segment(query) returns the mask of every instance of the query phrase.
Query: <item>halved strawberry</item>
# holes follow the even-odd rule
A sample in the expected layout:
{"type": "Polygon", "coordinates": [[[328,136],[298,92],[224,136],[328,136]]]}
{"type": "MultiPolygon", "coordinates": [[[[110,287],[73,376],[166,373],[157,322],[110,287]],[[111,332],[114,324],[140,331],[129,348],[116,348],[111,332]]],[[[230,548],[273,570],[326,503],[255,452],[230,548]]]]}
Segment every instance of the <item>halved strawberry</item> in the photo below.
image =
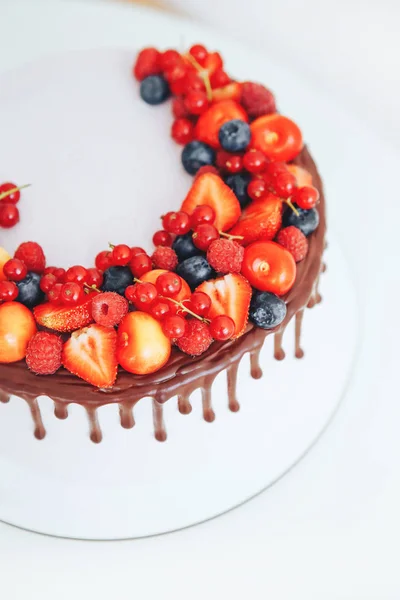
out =
{"type": "Polygon", "coordinates": [[[69,339],[64,345],[62,355],[62,364],[67,370],[91,384],[99,388],[111,388],[115,382],[117,374],[117,359],[116,355],[117,343],[117,332],[112,328],[106,327],[96,324],[94,324],[74,332],[69,339]]]}
{"type": "Polygon", "coordinates": [[[213,102],[219,102],[229,100],[239,101],[241,96],[241,84],[238,82],[232,82],[222,87],[213,90],[212,95],[213,102]]]}
{"type": "Polygon", "coordinates": [[[218,135],[219,130],[224,123],[234,119],[239,119],[248,122],[248,117],[246,112],[238,103],[233,100],[223,100],[223,101],[212,104],[210,108],[200,116],[195,128],[195,139],[206,143],[215,148],[220,148],[220,145],[218,135]]]}
{"type": "Polygon", "coordinates": [[[71,332],[94,322],[91,309],[93,294],[89,294],[80,304],[71,307],[65,306],[59,306],[49,303],[41,304],[34,308],[33,312],[37,323],[49,329],[61,332],[71,332]]]}
{"type": "Polygon", "coordinates": [[[311,173],[302,167],[294,164],[288,164],[287,167],[290,173],[294,175],[296,179],[296,183],[298,187],[311,186],[313,185],[313,181],[311,173]]]}
{"type": "Polygon", "coordinates": [[[203,282],[196,290],[206,293],[211,299],[211,307],[207,316],[211,319],[220,315],[227,315],[231,317],[235,324],[235,332],[234,337],[236,338],[243,334],[247,324],[250,302],[252,294],[252,289],[249,283],[242,275],[236,274],[228,274],[223,277],[203,282]]]}
{"type": "Polygon", "coordinates": [[[211,173],[206,173],[196,178],[187,196],[182,205],[181,210],[191,215],[195,208],[200,205],[210,205],[214,210],[216,215],[215,226],[219,231],[226,231],[232,227],[239,219],[241,212],[239,201],[233,191],[224,182],[218,175],[211,173]]]}
{"type": "Polygon", "coordinates": [[[270,192],[267,196],[253,202],[245,208],[238,222],[229,233],[232,235],[243,236],[243,240],[239,242],[245,246],[257,240],[272,240],[280,229],[282,221],[283,204],[282,200],[270,192]]]}

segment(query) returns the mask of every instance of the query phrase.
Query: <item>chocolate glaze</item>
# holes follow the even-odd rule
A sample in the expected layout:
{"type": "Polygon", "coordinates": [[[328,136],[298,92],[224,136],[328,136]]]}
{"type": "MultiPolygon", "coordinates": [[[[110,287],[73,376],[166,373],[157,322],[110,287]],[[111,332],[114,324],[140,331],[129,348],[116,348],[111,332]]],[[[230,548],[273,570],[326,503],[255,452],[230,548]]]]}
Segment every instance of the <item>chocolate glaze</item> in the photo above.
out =
{"type": "Polygon", "coordinates": [[[46,377],[35,375],[29,371],[24,361],[11,364],[0,364],[0,401],[6,403],[12,394],[24,399],[28,403],[34,422],[36,439],[41,439],[46,435],[37,401],[38,396],[47,396],[55,402],[55,416],[60,419],[68,418],[68,403],[78,403],[87,410],[90,428],[90,439],[97,444],[101,441],[102,435],[97,416],[97,407],[112,403],[118,404],[121,426],[129,429],[135,425],[133,413],[134,406],[141,398],[152,397],[155,438],[162,442],[167,438],[163,417],[163,403],[177,395],[179,412],[189,414],[192,409],[189,398],[194,390],[201,389],[204,419],[210,423],[216,418],[212,406],[211,390],[214,379],[221,371],[226,369],[228,382],[228,407],[235,412],[240,409],[236,394],[236,383],[238,366],[244,354],[250,353],[251,375],[255,380],[263,376],[259,363],[259,354],[267,335],[275,334],[275,358],[281,360],[286,356],[282,347],[283,334],[289,321],[296,315],[295,336],[295,353],[298,358],[303,357],[300,341],[302,319],[305,306],[311,307],[321,301],[318,289],[326,233],[325,202],[321,178],[306,146],[294,162],[308,170],[312,175],[314,185],[319,189],[321,198],[319,206],[320,223],[317,229],[309,238],[309,250],[307,256],[298,266],[295,284],[285,299],[287,304],[287,315],[279,330],[266,331],[249,324],[245,333],[238,340],[221,343],[214,342],[206,353],[194,359],[174,349],[168,363],[156,373],[145,376],[135,376],[121,369],[112,390],[100,390],[92,387],[63,368],[54,375],[46,377]]]}

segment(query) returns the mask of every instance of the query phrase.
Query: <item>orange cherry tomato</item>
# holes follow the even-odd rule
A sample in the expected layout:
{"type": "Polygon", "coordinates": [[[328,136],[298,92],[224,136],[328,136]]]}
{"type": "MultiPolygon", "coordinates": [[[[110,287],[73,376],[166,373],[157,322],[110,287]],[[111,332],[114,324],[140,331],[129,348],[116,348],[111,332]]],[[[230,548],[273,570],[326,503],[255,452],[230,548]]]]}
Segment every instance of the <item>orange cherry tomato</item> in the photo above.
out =
{"type": "Polygon", "coordinates": [[[248,122],[248,117],[246,112],[238,103],[233,100],[224,100],[214,104],[204,113],[200,116],[195,128],[195,139],[208,144],[214,148],[220,148],[220,145],[218,135],[219,130],[223,124],[231,120],[238,119],[248,122]]]}
{"type": "Polygon", "coordinates": [[[286,162],[295,158],[299,153],[303,146],[302,134],[298,126],[291,120],[277,113],[273,113],[256,119],[250,126],[252,135],[250,147],[260,150],[272,161],[281,161],[286,162]]]}
{"type": "Polygon", "coordinates": [[[250,244],[245,250],[242,268],[242,273],[248,280],[253,287],[261,291],[266,291],[274,293],[280,296],[285,295],[292,287],[294,283],[296,275],[296,264],[292,255],[285,249],[277,243],[269,241],[260,241],[250,244]]]}
{"type": "Polygon", "coordinates": [[[0,247],[0,281],[6,280],[7,279],[5,275],[4,276],[3,268],[6,262],[7,263],[11,258],[11,257],[6,250],[0,247]]]}
{"type": "Polygon", "coordinates": [[[292,164],[288,164],[287,168],[290,173],[295,176],[297,185],[297,187],[312,186],[313,182],[312,175],[307,170],[302,167],[292,164]]]}

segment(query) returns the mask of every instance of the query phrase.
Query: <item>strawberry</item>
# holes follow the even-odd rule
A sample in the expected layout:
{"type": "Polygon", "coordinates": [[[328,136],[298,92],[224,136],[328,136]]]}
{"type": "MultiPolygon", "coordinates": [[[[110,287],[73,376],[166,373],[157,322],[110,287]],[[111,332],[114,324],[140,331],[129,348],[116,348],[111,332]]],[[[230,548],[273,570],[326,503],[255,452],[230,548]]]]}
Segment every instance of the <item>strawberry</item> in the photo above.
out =
{"type": "Polygon", "coordinates": [[[34,308],[34,316],[38,324],[49,329],[61,332],[71,332],[87,325],[93,322],[92,311],[92,304],[93,294],[88,295],[83,301],[77,305],[73,306],[60,306],[49,303],[41,304],[34,308]]]}
{"type": "Polygon", "coordinates": [[[243,236],[242,244],[246,246],[252,242],[259,240],[272,240],[280,228],[282,221],[282,200],[270,192],[268,195],[252,202],[249,206],[244,209],[238,222],[229,233],[233,235],[243,236]]]}
{"type": "Polygon", "coordinates": [[[67,370],[94,386],[101,388],[111,388],[115,382],[117,374],[117,360],[116,356],[117,342],[117,334],[114,329],[105,327],[97,324],[94,324],[74,332],[69,339],[64,345],[62,355],[62,361],[63,365],[67,370]]]}
{"type": "Polygon", "coordinates": [[[240,216],[241,212],[239,201],[234,193],[223,181],[219,176],[212,173],[206,173],[195,179],[191,188],[187,196],[182,205],[181,210],[191,215],[198,205],[206,205],[210,206],[214,209],[216,216],[214,224],[217,229],[221,231],[227,231],[237,222],[240,216]]]}
{"type": "Polygon", "coordinates": [[[234,337],[236,338],[243,334],[247,324],[250,302],[252,294],[252,289],[249,283],[242,275],[236,274],[228,274],[223,277],[203,282],[196,290],[206,293],[211,299],[211,307],[207,316],[211,319],[220,315],[227,315],[235,322],[235,330],[234,337]]]}
{"type": "Polygon", "coordinates": [[[241,96],[241,84],[237,82],[231,82],[224,86],[213,90],[212,99],[213,97],[213,102],[219,102],[225,100],[230,100],[239,101],[241,96]]]}
{"type": "Polygon", "coordinates": [[[238,103],[233,100],[223,100],[223,101],[212,104],[210,108],[200,116],[195,128],[195,139],[206,143],[215,148],[220,148],[220,143],[218,137],[219,130],[223,124],[231,120],[239,119],[248,123],[248,117],[246,112],[238,103]]]}

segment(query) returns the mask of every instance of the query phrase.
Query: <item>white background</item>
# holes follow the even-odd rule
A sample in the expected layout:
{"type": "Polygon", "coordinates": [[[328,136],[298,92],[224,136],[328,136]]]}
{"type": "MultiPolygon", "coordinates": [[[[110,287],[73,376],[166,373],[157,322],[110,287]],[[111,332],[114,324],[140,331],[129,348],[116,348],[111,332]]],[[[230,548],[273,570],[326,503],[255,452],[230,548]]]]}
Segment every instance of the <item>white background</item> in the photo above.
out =
{"type": "MultiPolygon", "coordinates": [[[[270,490],[239,509],[216,520],[176,534],[139,541],[97,544],[51,539],[0,525],[0,596],[8,600],[48,598],[140,598],[231,598],[288,600],[399,599],[400,481],[400,409],[397,377],[398,347],[388,326],[386,356],[373,399],[366,400],[362,394],[350,394],[333,424],[317,446],[292,473],[270,490]]],[[[187,12],[201,15],[215,26],[224,27],[264,47],[278,59],[295,64],[350,107],[393,144],[398,144],[400,125],[397,112],[400,45],[394,38],[400,14],[393,1],[329,3],[306,0],[302,2],[244,2],[180,0],[187,12]],[[323,22],[323,33],[318,28],[318,21],[323,22]]],[[[383,299],[376,312],[394,310],[390,302],[383,299]]],[[[380,207],[386,198],[377,198],[380,207]]]]}

